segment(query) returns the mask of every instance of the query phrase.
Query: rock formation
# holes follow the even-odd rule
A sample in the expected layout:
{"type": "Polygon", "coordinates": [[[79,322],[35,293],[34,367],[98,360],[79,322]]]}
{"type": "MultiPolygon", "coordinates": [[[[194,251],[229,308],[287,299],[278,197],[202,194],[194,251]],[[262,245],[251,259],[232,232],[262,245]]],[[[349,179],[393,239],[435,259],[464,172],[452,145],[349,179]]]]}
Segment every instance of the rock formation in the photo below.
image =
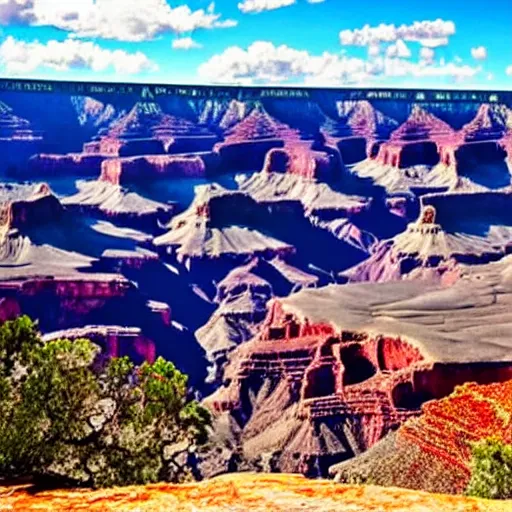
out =
{"type": "Polygon", "coordinates": [[[390,139],[371,151],[368,159],[355,166],[354,170],[359,176],[370,178],[389,191],[433,189],[455,189],[469,186],[463,181],[468,179],[481,185],[497,188],[510,184],[509,171],[505,169],[495,176],[487,176],[488,168],[474,169],[479,166],[491,163],[495,166],[503,165],[508,155],[506,139],[512,117],[510,108],[504,105],[494,104],[482,104],[472,121],[466,124],[458,131],[420,106],[415,105],[407,121],[391,134],[390,139]]]}
{"type": "Polygon", "coordinates": [[[48,333],[42,336],[43,341],[49,341],[59,339],[68,339],[72,340],[84,338],[88,339],[102,348],[102,356],[107,358],[128,356],[138,364],[145,360],[152,363],[156,359],[154,343],[143,336],[140,328],[117,326],[110,325],[108,326],[92,326],[76,327],[48,333]]]}
{"type": "Polygon", "coordinates": [[[318,289],[305,289],[286,298],[272,299],[260,336],[238,347],[231,355],[224,374],[224,385],[205,401],[217,415],[228,414],[238,422],[240,447],[248,461],[262,453],[274,453],[282,471],[300,471],[310,475],[326,474],[326,465],[352,457],[372,447],[389,432],[411,417],[420,415],[422,403],[449,395],[457,385],[470,381],[485,383],[512,378],[509,304],[512,299],[509,258],[502,262],[480,266],[448,287],[421,281],[332,285],[318,289]]]}
{"type": "Polygon", "coordinates": [[[223,131],[228,130],[248,116],[255,106],[254,102],[247,101],[231,100],[219,100],[213,99],[202,102],[198,118],[199,125],[205,125],[223,131]]]}
{"type": "Polygon", "coordinates": [[[283,296],[304,287],[314,286],[319,282],[319,278],[292,265],[277,257],[270,260],[255,257],[247,264],[232,270],[216,285],[216,295],[214,300],[219,306],[206,324],[196,331],[196,338],[205,351],[207,359],[211,364],[209,371],[209,383],[218,384],[222,382],[224,366],[230,353],[239,345],[255,337],[267,313],[267,301],[276,294],[283,296]]]}
{"type": "Polygon", "coordinates": [[[504,137],[500,142],[499,140],[499,144],[505,151],[507,156],[506,157],[507,162],[509,169],[512,169],[512,128],[506,132],[506,133],[504,137]]]}
{"type": "Polygon", "coordinates": [[[122,111],[118,112],[112,104],[105,104],[93,98],[84,96],[73,96],[70,100],[78,115],[78,121],[81,126],[85,126],[97,131],[99,129],[107,126],[120,116],[126,113],[122,111]]]}
{"type": "MultiPolygon", "coordinates": [[[[147,179],[147,175],[140,173],[149,172],[152,178],[163,177],[176,177],[204,175],[205,167],[215,165],[215,157],[211,151],[218,137],[206,129],[188,120],[164,113],[148,91],[144,91],[141,100],[127,113],[115,119],[110,109],[103,114],[112,122],[100,121],[103,126],[93,140],[84,144],[82,153],[63,155],[43,154],[31,159],[31,170],[35,173],[57,173],[71,170],[78,175],[102,175],[102,179],[117,184],[124,182],[124,173],[128,174],[126,181],[147,179]],[[188,157],[182,154],[192,154],[188,157]]],[[[92,110],[101,110],[98,104],[90,99],[87,104],[78,106],[92,110]]],[[[84,123],[83,114],[79,119],[84,123]]]]}
{"type": "Polygon", "coordinates": [[[281,203],[298,202],[303,206],[305,214],[326,218],[346,216],[360,212],[369,206],[367,199],[338,192],[325,183],[320,183],[316,180],[290,174],[261,172],[254,174],[248,179],[240,183],[240,190],[247,193],[259,203],[265,205],[277,205],[281,203]]]}
{"type": "Polygon", "coordinates": [[[149,225],[151,221],[155,228],[157,219],[163,222],[168,221],[173,210],[172,205],[164,204],[145,198],[118,185],[105,181],[77,181],[78,193],[62,198],[62,204],[69,208],[73,208],[85,211],[98,212],[116,220],[129,220],[131,224],[145,222],[149,225]]]}
{"type": "Polygon", "coordinates": [[[62,213],[62,206],[47,184],[41,183],[32,185],[10,184],[0,184],[0,237],[6,235],[9,230],[15,228],[24,228],[51,221],[58,221],[62,213]]]}
{"type": "Polygon", "coordinates": [[[282,148],[291,143],[300,142],[299,132],[272,118],[261,105],[257,105],[244,119],[225,132],[225,139],[216,145],[215,149],[220,155],[223,168],[227,170],[245,171],[250,170],[254,171],[262,169],[267,152],[273,148],[282,148]]]}
{"type": "Polygon", "coordinates": [[[202,154],[190,157],[186,156],[170,155],[152,155],[138,156],[126,158],[115,158],[106,160],[102,163],[100,181],[108,182],[116,185],[127,184],[131,182],[143,182],[148,179],[152,180],[162,178],[200,178],[212,173],[216,168],[218,162],[213,154],[202,154]]]}
{"type": "Polygon", "coordinates": [[[27,174],[31,176],[59,176],[67,174],[77,176],[92,177],[99,176],[102,168],[102,164],[107,158],[103,155],[81,153],[75,153],[62,155],[41,153],[34,155],[29,159],[27,174]]]}
{"type": "MultiPolygon", "coordinates": [[[[306,479],[300,475],[282,474],[261,474],[243,473],[223,475],[204,482],[179,485],[171,484],[153,484],[145,486],[118,487],[113,489],[89,490],[49,490],[39,492],[27,485],[0,488],[2,502],[8,508],[33,512],[41,510],[66,511],[77,511],[81,508],[95,512],[124,512],[128,509],[150,512],[157,510],[180,510],[184,503],[188,509],[204,512],[216,512],[238,508],[255,512],[287,512],[299,510],[328,510],[332,512],[372,512],[385,510],[389,512],[419,512],[432,511],[455,512],[502,512],[512,505],[511,500],[482,500],[460,496],[448,496],[407,490],[389,489],[376,486],[346,485],[335,484],[331,481],[306,479]]],[[[178,452],[176,459],[183,460],[178,452]]]]}
{"type": "MultiPolygon", "coordinates": [[[[456,387],[454,392],[444,399],[431,401],[423,405],[421,415],[404,423],[397,432],[387,436],[367,452],[350,461],[332,467],[329,472],[340,480],[357,478],[361,481],[371,479],[372,483],[379,485],[408,488],[440,493],[452,493],[463,494],[469,481],[471,457],[471,443],[490,437],[497,438],[508,444],[512,443],[512,426],[510,421],[511,413],[512,379],[506,382],[484,385],[469,383],[456,387]]],[[[506,372],[503,368],[497,368],[501,374],[499,380],[510,378],[510,370],[506,372]]]]}
{"type": "Polygon", "coordinates": [[[378,148],[381,141],[388,139],[392,130],[398,126],[397,122],[379,111],[368,101],[338,102],[336,106],[338,119],[326,118],[320,129],[326,138],[326,144],[339,150],[344,164],[353,164],[371,156],[378,148]]]}
{"type": "Polygon", "coordinates": [[[255,213],[256,205],[247,194],[236,191],[229,191],[216,184],[196,186],[196,195],[194,201],[186,211],[172,219],[168,226],[171,230],[153,240],[154,246],[168,248],[168,252],[174,254],[179,262],[190,264],[190,260],[197,260],[227,258],[235,261],[259,254],[266,257],[288,254],[294,251],[292,246],[250,228],[229,224],[230,211],[237,210],[237,221],[241,222],[255,213]]]}
{"type": "MultiPolygon", "coordinates": [[[[426,204],[417,221],[408,225],[407,229],[390,240],[385,240],[374,245],[369,258],[356,266],[341,273],[352,282],[362,281],[379,282],[415,278],[421,278],[429,280],[441,279],[445,272],[453,272],[453,267],[459,263],[470,264],[486,263],[504,257],[512,247],[512,228],[508,226],[491,226],[485,234],[466,233],[462,230],[453,232],[446,232],[440,224],[436,223],[436,209],[431,205],[426,204]]],[[[457,201],[457,197],[450,197],[451,209],[457,201]]]]}
{"type": "Polygon", "coordinates": [[[279,148],[270,149],[266,155],[263,167],[263,171],[268,173],[272,172],[297,175],[310,179],[314,179],[332,181],[341,176],[341,167],[340,162],[335,155],[324,152],[311,150],[307,145],[301,145],[297,144],[291,147],[279,148]]]}
{"type": "Polygon", "coordinates": [[[114,122],[103,131],[92,141],[84,146],[84,153],[90,153],[117,156],[131,156],[152,154],[177,153],[190,153],[210,150],[217,139],[214,135],[185,119],[165,114],[147,90],[142,94],[142,101],[137,102],[127,114],[114,122]]]}

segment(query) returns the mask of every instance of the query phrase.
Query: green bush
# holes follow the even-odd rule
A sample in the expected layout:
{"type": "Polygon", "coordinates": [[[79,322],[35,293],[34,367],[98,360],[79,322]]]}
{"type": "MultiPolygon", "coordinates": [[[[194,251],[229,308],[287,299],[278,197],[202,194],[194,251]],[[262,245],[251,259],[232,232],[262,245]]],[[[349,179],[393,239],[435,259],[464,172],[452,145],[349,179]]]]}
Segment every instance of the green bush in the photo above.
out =
{"type": "Polygon", "coordinates": [[[190,474],[187,465],[187,452],[190,447],[206,442],[210,414],[196,402],[187,400],[187,377],[175,368],[173,364],[160,358],[153,364],[146,363],[136,368],[128,358],[114,358],[100,369],[95,368],[99,348],[86,339],[43,342],[33,322],[26,316],[0,325],[0,476],[7,477],[27,475],[56,478],[79,484],[97,487],[182,480],[190,474]]]}
{"type": "Polygon", "coordinates": [[[472,448],[471,478],[466,493],[467,495],[472,496],[490,499],[512,499],[512,445],[505,444],[496,439],[490,438],[474,444],[472,448]]]}

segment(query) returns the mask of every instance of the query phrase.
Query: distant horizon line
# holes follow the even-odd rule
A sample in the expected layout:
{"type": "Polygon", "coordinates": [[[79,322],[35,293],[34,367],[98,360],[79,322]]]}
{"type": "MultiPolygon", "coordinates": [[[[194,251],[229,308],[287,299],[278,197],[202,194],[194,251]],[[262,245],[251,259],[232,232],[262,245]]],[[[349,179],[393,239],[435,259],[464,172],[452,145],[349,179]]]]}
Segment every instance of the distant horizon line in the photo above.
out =
{"type": "Polygon", "coordinates": [[[429,102],[492,102],[497,103],[512,102],[512,90],[488,89],[463,89],[405,87],[374,87],[342,86],[307,86],[298,84],[282,85],[263,85],[211,84],[175,83],[106,81],[23,78],[8,78],[0,77],[0,91],[19,92],[60,92],[100,94],[128,94],[141,93],[146,87],[156,96],[171,96],[214,97],[215,94],[202,94],[208,91],[239,92],[232,97],[243,96],[244,92],[249,93],[246,99],[269,98],[273,97],[283,99],[287,97],[297,99],[309,97],[309,93],[341,93],[348,100],[374,100],[429,102]]]}

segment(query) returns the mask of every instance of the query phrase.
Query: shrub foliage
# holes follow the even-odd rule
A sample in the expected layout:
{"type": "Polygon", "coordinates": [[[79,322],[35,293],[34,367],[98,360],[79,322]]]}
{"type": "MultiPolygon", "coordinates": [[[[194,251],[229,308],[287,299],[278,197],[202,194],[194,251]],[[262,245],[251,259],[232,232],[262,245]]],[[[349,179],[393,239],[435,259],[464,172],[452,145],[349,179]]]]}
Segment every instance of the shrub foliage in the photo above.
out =
{"type": "Polygon", "coordinates": [[[472,469],[470,481],[466,493],[471,496],[492,499],[512,499],[512,445],[506,444],[497,439],[490,438],[474,444],[472,451],[472,469]]]}
{"type": "Polygon", "coordinates": [[[145,363],[137,367],[127,358],[115,358],[98,368],[99,347],[85,339],[43,342],[34,323],[26,316],[0,325],[0,477],[31,475],[35,477],[58,478],[74,483],[97,487],[165,481],[179,481],[187,478],[187,454],[191,448],[206,441],[210,417],[207,411],[196,402],[187,399],[187,378],[172,363],[160,358],[153,364],[145,363]]]}

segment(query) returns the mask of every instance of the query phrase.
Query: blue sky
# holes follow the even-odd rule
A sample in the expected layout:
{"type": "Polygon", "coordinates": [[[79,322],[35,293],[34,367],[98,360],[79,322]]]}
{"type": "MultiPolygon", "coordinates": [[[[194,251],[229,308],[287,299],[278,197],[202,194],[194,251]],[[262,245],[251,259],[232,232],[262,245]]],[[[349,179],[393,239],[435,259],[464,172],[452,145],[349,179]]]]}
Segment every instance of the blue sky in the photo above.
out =
{"type": "Polygon", "coordinates": [[[377,86],[512,89],[512,0],[411,0],[405,1],[279,0],[217,0],[214,4],[207,0],[0,0],[0,75],[4,77],[49,78],[54,79],[208,84],[212,83],[339,86],[377,86]]]}

